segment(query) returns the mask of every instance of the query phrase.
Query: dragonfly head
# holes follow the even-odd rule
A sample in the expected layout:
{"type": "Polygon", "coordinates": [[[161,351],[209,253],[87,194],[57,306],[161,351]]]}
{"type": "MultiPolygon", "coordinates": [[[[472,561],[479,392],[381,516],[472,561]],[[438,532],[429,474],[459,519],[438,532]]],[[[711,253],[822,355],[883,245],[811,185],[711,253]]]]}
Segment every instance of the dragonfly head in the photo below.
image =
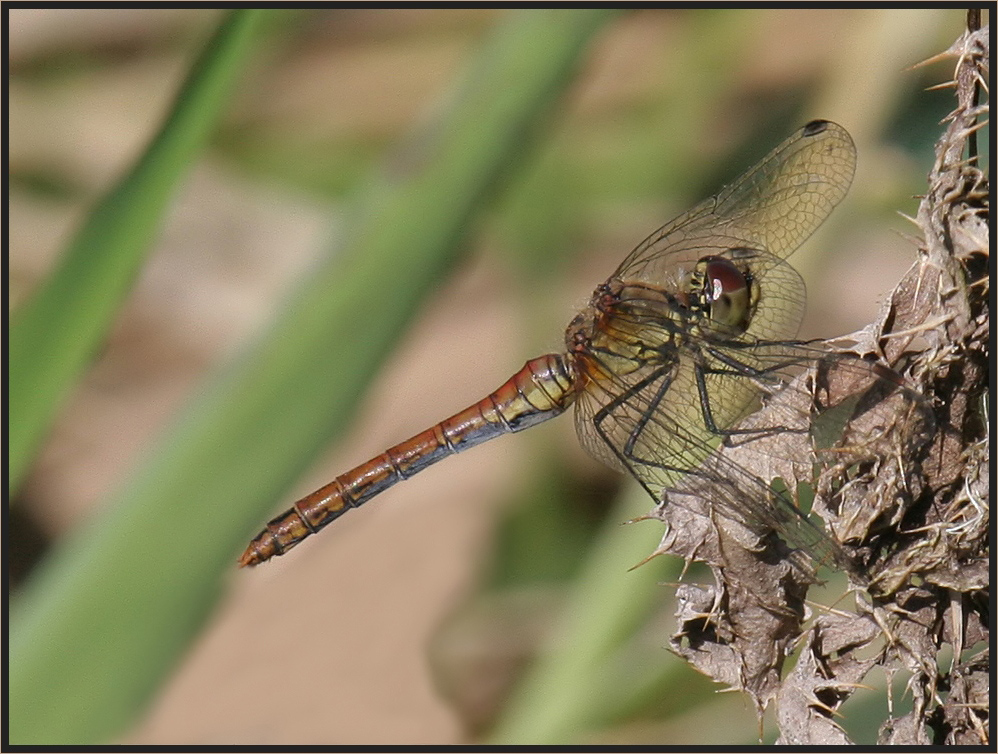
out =
{"type": "MultiPolygon", "coordinates": [[[[707,256],[700,259],[690,280],[691,289],[689,297],[693,308],[698,308],[705,314],[711,325],[729,334],[739,334],[746,331],[749,327],[757,298],[752,274],[748,264],[738,265],[730,259],[720,256],[707,256]]],[[[732,249],[731,253],[735,259],[745,255],[736,252],[751,250],[732,249]]]]}

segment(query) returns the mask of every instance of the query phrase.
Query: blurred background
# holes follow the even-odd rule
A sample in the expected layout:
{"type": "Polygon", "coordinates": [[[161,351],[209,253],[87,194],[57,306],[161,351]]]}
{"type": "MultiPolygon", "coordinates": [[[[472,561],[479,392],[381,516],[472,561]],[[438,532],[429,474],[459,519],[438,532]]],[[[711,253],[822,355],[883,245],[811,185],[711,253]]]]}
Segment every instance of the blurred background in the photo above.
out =
{"type": "MultiPolygon", "coordinates": [[[[595,37],[557,108],[463,240],[464,253],[411,324],[358,407],[351,429],[272,507],[275,513],[334,476],[486,395],[531,357],[561,349],[563,329],[591,292],[649,232],[733,178],[802,124],[817,116],[844,124],[857,142],[860,166],[852,191],[824,228],[792,258],[810,291],[803,337],[830,337],[854,331],[873,319],[882,298],[915,258],[913,216],[942,119],[952,107],[951,91],[924,91],[951,76],[948,63],[909,68],[949,46],[964,26],[961,9],[636,11],[613,18],[595,37]]],[[[624,480],[585,457],[568,417],[446,460],[264,568],[228,574],[216,609],[143,712],[115,740],[129,744],[448,744],[486,740],[518,678],[549,631],[567,587],[624,480]]],[[[434,117],[508,10],[286,10],[274,15],[223,123],[172,205],[158,240],[107,340],[64,408],[13,501],[8,540],[9,585],[15,594],[54,543],[86,522],[118,488],[208,376],[238,354],[343,233],[354,197],[410,130],[434,117]]],[[[222,14],[214,10],[13,10],[9,11],[9,298],[14,309],[43,281],[90,207],[136,158],[160,124],[184,75],[222,14]]],[[[741,694],[725,694],[667,652],[674,587],[667,583],[623,645],[605,692],[607,715],[571,732],[574,743],[746,744],[758,740],[755,710],[741,694]]],[[[842,725],[871,742],[881,718],[858,707],[842,725]]],[[[328,347],[347,362],[356,343],[330,341],[328,347]]],[[[661,581],[679,578],[676,563],[663,565],[661,581]]]]}

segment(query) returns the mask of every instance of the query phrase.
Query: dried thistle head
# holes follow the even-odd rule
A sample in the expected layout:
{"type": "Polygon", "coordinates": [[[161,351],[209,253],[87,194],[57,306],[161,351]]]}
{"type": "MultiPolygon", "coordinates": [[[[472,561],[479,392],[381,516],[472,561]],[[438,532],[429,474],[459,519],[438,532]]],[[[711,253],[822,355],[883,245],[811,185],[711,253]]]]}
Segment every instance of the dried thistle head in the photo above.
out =
{"type": "Polygon", "coordinates": [[[989,36],[987,28],[967,32],[939,57],[955,60],[956,106],[936,147],[936,159],[915,221],[923,234],[917,260],[886,301],[875,323],[850,337],[852,360],[829,360],[800,375],[747,419],[745,441],[729,443],[706,461],[703,473],[678,485],[651,514],[669,526],[658,550],[709,563],[714,585],[681,585],[673,650],[713,679],[750,694],[760,712],[775,700],[782,743],[837,744],[850,742],[833,718],[871,670],[910,674],[906,690],[914,702],[910,713],[884,721],[881,744],[986,744],[988,711],[989,474],[988,382],[989,372],[989,180],[976,159],[976,133],[988,124],[989,105],[978,101],[980,91],[987,95],[989,36]],[[766,537],[757,515],[735,516],[723,478],[734,468],[744,468],[759,480],[778,480],[781,490],[758,485],[752,490],[763,499],[794,497],[803,482],[815,492],[814,507],[831,536],[826,540],[814,535],[806,519],[768,521],[785,538],[766,537]],[[815,573],[796,548],[809,548],[819,564],[842,566],[849,573],[853,605],[812,611],[804,600],[815,573]],[[849,413],[834,441],[821,441],[806,420],[839,405],[849,413]],[[874,358],[904,378],[897,390],[880,390],[892,380],[846,384],[871,372],[855,365],[874,358]],[[796,645],[803,649],[793,670],[784,673],[785,658],[796,645]],[[953,652],[948,671],[940,662],[944,652],[953,652]]]}

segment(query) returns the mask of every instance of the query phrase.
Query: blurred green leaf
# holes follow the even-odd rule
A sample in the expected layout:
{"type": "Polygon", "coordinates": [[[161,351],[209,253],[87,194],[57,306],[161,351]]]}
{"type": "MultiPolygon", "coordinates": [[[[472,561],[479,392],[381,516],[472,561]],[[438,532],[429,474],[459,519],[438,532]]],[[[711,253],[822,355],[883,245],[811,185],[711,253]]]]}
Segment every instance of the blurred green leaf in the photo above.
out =
{"type": "Polygon", "coordinates": [[[222,22],[181,89],[169,117],[132,170],[95,207],[65,253],[56,270],[27,302],[15,312],[9,332],[9,408],[8,493],[16,489],[62,404],[109,329],[157,235],[165,211],[179,182],[207,143],[251,52],[265,13],[259,10],[233,10],[222,22]]]}
{"type": "MultiPolygon", "coordinates": [[[[638,569],[626,572],[619,567],[640,552],[639,558],[654,551],[662,535],[661,528],[652,524],[624,526],[620,523],[645,514],[650,506],[646,493],[636,484],[630,484],[610,512],[569,592],[559,623],[540,656],[510,699],[488,742],[500,745],[547,745],[578,740],[580,735],[608,722],[601,711],[607,699],[614,699],[613,707],[626,695],[622,689],[604,683],[605,664],[648,614],[661,592],[660,581],[676,577],[681,566],[675,559],[655,558],[638,569]]],[[[650,682],[642,678],[642,686],[650,682]]]]}
{"type": "Polygon", "coordinates": [[[82,743],[108,739],[132,719],[189,643],[219,595],[221,576],[233,568],[236,552],[265,518],[280,494],[349,418],[370,378],[417,307],[456,260],[462,235],[570,80],[582,49],[611,12],[600,10],[513,12],[482,47],[457,97],[435,122],[424,127],[368,186],[341,251],[311,273],[277,318],[269,332],[209,384],[115,501],[88,526],[64,543],[37,571],[13,609],[10,648],[10,740],[17,743],[82,743]]]}

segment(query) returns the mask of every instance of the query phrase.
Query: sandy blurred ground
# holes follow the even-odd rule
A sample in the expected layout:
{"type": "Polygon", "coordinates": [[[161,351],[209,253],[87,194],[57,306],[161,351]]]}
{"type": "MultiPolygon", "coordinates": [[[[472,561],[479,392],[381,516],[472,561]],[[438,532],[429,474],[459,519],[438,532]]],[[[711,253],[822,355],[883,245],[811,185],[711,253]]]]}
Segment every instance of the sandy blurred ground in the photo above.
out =
{"type": "MultiPolygon", "coordinates": [[[[499,507],[518,489],[532,444],[508,437],[434,467],[272,565],[231,575],[230,591],[210,624],[138,726],[122,739],[129,744],[444,744],[464,741],[460,722],[433,687],[425,649],[437,625],[473,586],[499,507]]],[[[184,184],[159,243],[104,350],[65,409],[20,496],[44,531],[53,538],[75,526],[113,492],[204,378],[265,323],[285,292],[334,237],[342,208],[314,196],[253,180],[209,155],[184,184]]],[[[79,190],[72,202],[46,199],[13,189],[10,200],[10,294],[16,302],[45,274],[86,207],[130,162],[157,125],[195,49],[219,14],[201,10],[17,10],[10,11],[10,167],[57,174],[79,190]],[[94,50],[113,53],[117,62],[47,86],[33,84],[29,65],[50,55],[85,55],[94,50]]],[[[555,291],[547,308],[565,312],[561,321],[528,324],[520,314],[508,268],[487,248],[474,255],[440,290],[373,387],[350,434],[274,510],[353,465],[483,396],[522,364],[538,341],[557,349],[562,328],[593,287],[642,236],[665,219],[643,209],[580,252],[579,268],[555,291]]],[[[433,105],[498,15],[492,11],[347,11],[319,14],[297,48],[287,48],[246,85],[235,110],[320,133],[374,132],[391,141],[433,105]]],[[[866,322],[912,258],[909,242],[887,229],[863,240],[809,283],[811,308],[806,334],[835,335],[866,322]]],[[[629,102],[670,74],[644,62],[678,30],[678,14],[645,13],[623,19],[601,38],[562,117],[569,120],[629,102]]],[[[780,45],[759,47],[745,76],[751,80],[800,76],[826,63],[858,17],[842,11],[759,12],[763,29],[800,28],[780,45]]],[[[876,195],[877,170],[900,156],[862,149],[861,195],[876,195]]],[[[537,429],[539,442],[572,443],[570,420],[537,429]]],[[[349,344],[329,344],[349,358],[349,344]]]]}

